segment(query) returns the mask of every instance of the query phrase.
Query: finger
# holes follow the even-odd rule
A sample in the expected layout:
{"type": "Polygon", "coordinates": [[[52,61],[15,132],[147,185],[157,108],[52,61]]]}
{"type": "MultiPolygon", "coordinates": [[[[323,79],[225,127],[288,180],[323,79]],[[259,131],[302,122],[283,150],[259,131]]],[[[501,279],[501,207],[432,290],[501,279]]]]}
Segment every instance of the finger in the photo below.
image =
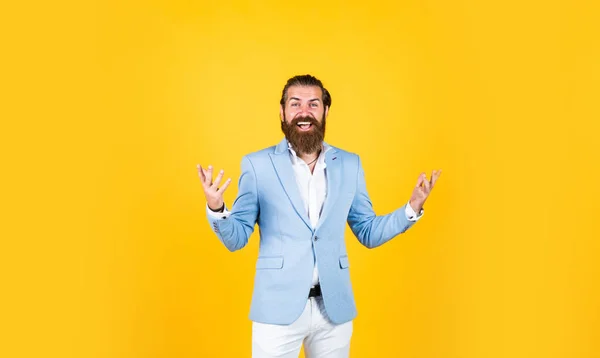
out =
{"type": "Polygon", "coordinates": [[[425,174],[426,173],[421,173],[418,178],[416,186],[417,188],[421,187],[421,186],[425,180],[426,179],[425,174]]]}
{"type": "Polygon", "coordinates": [[[425,192],[428,193],[431,189],[431,183],[427,179],[425,176],[425,179],[423,183],[425,188],[425,192]]]}
{"type": "Polygon", "coordinates": [[[212,182],[212,172],[213,168],[211,164],[210,166],[209,164],[208,169],[205,173],[206,178],[206,182],[205,183],[210,186],[212,182]]]}
{"type": "Polygon", "coordinates": [[[431,186],[433,189],[433,187],[440,176],[441,174],[441,170],[434,170],[432,174],[431,186]]]}
{"type": "Polygon", "coordinates": [[[230,178],[226,180],[222,187],[217,190],[222,194],[223,192],[224,194],[224,192],[228,187],[231,182],[231,178],[230,178]]]}
{"type": "Polygon", "coordinates": [[[199,176],[203,183],[205,179],[204,170],[200,164],[197,164],[198,176],[199,174],[199,176]]]}
{"type": "Polygon", "coordinates": [[[204,168],[202,168],[202,166],[198,164],[198,168],[199,176],[201,180],[201,182],[204,188],[206,188],[207,187],[206,182],[206,172],[204,168]]]}
{"type": "Polygon", "coordinates": [[[213,187],[218,188],[220,184],[221,180],[223,176],[224,171],[222,170],[220,170],[219,173],[215,179],[215,180],[212,185],[213,187]]]}
{"type": "Polygon", "coordinates": [[[210,188],[212,184],[212,180],[208,178],[209,172],[209,170],[203,168],[204,181],[203,184],[206,188],[210,188]]]}

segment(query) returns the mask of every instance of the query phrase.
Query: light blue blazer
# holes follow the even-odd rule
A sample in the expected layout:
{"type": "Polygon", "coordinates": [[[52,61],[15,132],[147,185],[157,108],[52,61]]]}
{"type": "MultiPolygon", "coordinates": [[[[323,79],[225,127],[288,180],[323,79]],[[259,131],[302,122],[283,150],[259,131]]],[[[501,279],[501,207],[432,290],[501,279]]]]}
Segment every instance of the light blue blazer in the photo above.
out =
{"type": "Polygon", "coordinates": [[[344,237],[346,221],[359,242],[370,249],[383,244],[411,227],[415,223],[406,218],[404,206],[387,215],[376,216],[366,189],[363,169],[358,155],[333,147],[325,153],[327,188],[327,195],[317,227],[312,230],[295,178],[287,142],[284,138],[279,144],[245,156],[242,160],[242,172],[239,181],[239,191],[228,218],[216,219],[208,215],[211,226],[222,243],[231,251],[239,250],[245,246],[257,222],[260,230],[260,247],[256,267],[250,317],[255,322],[284,325],[293,323],[301,314],[305,306],[311,286],[315,258],[318,266],[319,278],[326,313],[333,323],[338,324],[352,320],[357,315],[349,273],[349,264],[344,237]]]}

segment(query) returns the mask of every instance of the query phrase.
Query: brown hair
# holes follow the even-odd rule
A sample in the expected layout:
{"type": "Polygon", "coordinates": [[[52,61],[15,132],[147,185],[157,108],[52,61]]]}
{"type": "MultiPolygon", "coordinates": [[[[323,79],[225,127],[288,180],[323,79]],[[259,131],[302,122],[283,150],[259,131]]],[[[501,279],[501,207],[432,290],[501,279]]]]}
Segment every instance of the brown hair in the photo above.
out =
{"type": "Polygon", "coordinates": [[[285,103],[287,99],[287,91],[289,87],[294,86],[316,86],[322,89],[323,104],[326,108],[331,106],[331,96],[327,89],[323,85],[321,81],[315,77],[309,74],[305,75],[298,75],[293,77],[289,79],[283,89],[281,98],[280,103],[281,106],[285,106],[285,103]]]}

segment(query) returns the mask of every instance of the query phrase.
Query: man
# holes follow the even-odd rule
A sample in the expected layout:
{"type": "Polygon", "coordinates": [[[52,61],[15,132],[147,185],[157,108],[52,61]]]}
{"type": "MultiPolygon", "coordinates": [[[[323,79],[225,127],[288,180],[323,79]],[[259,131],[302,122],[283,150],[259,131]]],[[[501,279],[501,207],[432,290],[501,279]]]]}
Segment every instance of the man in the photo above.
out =
{"type": "Polygon", "coordinates": [[[348,357],[353,319],[357,315],[349,274],[349,265],[344,238],[346,221],[360,242],[368,248],[378,247],[411,227],[423,214],[423,205],[441,172],[434,170],[430,181],[422,172],[407,204],[388,215],[376,216],[367,192],[363,169],[358,155],[331,146],[324,142],[326,120],[331,104],[331,96],[318,79],[308,74],[289,79],[284,87],[280,103],[281,127],[285,137],[279,144],[243,157],[238,196],[229,212],[223,201],[223,194],[230,183],[230,178],[220,187],[224,172],[220,171],[213,180],[213,169],[210,165],[205,169],[198,165],[198,172],[206,195],[208,220],[219,239],[231,251],[244,248],[257,222],[260,229],[260,247],[257,261],[250,317],[253,322],[252,357],[297,357],[303,343],[307,357],[348,357]]]}

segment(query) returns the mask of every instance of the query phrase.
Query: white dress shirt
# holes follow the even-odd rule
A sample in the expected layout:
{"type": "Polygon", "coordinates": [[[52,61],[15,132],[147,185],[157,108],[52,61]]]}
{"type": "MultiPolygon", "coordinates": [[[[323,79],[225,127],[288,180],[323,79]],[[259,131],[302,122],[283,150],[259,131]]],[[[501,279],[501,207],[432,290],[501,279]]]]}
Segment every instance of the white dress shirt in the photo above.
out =
{"type": "MultiPolygon", "coordinates": [[[[305,161],[298,157],[296,153],[288,142],[288,146],[290,153],[290,159],[296,180],[304,205],[304,210],[308,215],[312,228],[315,229],[319,219],[327,193],[327,189],[325,153],[332,148],[324,143],[323,148],[316,162],[313,173],[310,172],[310,168],[305,161]]],[[[405,208],[405,212],[406,218],[410,221],[417,221],[423,214],[417,215],[408,203],[405,208]]],[[[224,212],[213,212],[209,209],[209,215],[216,219],[225,219],[229,217],[230,213],[225,206],[224,212]]],[[[312,282],[313,286],[319,283],[317,263],[315,258],[312,282]]]]}
{"type": "MultiPolygon", "coordinates": [[[[319,219],[327,193],[325,153],[332,148],[326,144],[323,144],[323,148],[316,162],[313,173],[310,172],[310,168],[305,161],[298,157],[296,153],[288,142],[292,165],[301,196],[303,200],[305,212],[307,212],[312,228],[315,229],[319,219]]],[[[315,260],[312,282],[313,286],[318,284],[318,268],[315,260]]]]}

